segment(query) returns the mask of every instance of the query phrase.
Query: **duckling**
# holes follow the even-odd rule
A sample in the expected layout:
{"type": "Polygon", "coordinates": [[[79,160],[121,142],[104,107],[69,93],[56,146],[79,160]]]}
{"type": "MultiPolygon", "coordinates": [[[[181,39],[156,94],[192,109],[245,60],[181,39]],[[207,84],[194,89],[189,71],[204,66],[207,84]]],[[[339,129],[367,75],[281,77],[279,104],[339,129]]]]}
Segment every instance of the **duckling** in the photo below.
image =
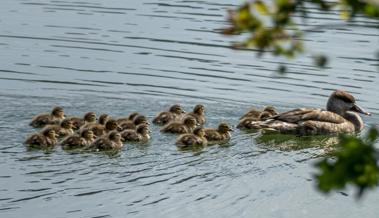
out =
{"type": "Polygon", "coordinates": [[[117,119],[117,123],[120,124],[126,121],[132,121],[134,120],[136,116],[141,115],[137,112],[134,112],[130,114],[129,113],[128,117],[125,117],[117,119]]]}
{"type": "Polygon", "coordinates": [[[59,122],[63,120],[65,117],[64,111],[62,107],[54,107],[51,113],[52,114],[42,114],[35,116],[32,120],[29,125],[35,128],[40,128],[45,126],[49,124],[59,124],[59,122]]]}
{"type": "Polygon", "coordinates": [[[230,126],[226,123],[221,123],[218,127],[217,129],[212,128],[208,128],[204,129],[205,133],[205,137],[206,137],[208,141],[220,141],[229,140],[231,136],[230,131],[233,131],[230,126]]]}
{"type": "Polygon", "coordinates": [[[240,120],[238,126],[237,124],[237,128],[242,129],[253,129],[256,127],[251,123],[254,121],[262,121],[267,119],[272,116],[273,116],[272,113],[271,113],[267,111],[262,111],[264,112],[260,112],[260,114],[256,116],[246,117],[240,120]]]}
{"type": "Polygon", "coordinates": [[[150,134],[149,126],[145,124],[141,124],[137,126],[136,130],[128,129],[121,132],[121,135],[123,139],[123,141],[134,141],[138,142],[142,141],[143,142],[147,142],[150,138],[149,132],[150,134]]]}
{"type": "Polygon", "coordinates": [[[119,131],[121,131],[121,127],[117,124],[116,120],[112,119],[110,119],[104,124],[106,125],[97,124],[95,123],[87,124],[82,127],[83,129],[86,128],[90,129],[95,135],[99,137],[104,135],[114,130],[119,131]]]}
{"type": "Polygon", "coordinates": [[[241,116],[239,120],[241,120],[247,117],[254,117],[258,119],[259,121],[258,117],[259,119],[261,115],[261,113],[266,112],[268,112],[264,115],[269,115],[273,116],[279,114],[273,106],[268,106],[264,108],[263,111],[258,110],[254,108],[253,108],[246,113],[242,116],[241,116]]]}
{"type": "Polygon", "coordinates": [[[66,118],[58,125],[48,125],[43,128],[51,128],[55,131],[59,138],[69,136],[74,134],[72,121],[68,118],[66,118]]]}
{"type": "Polygon", "coordinates": [[[185,112],[180,105],[176,104],[172,106],[171,106],[169,110],[169,111],[160,112],[153,120],[153,123],[159,125],[165,125],[172,121],[179,119],[180,119],[185,112]]]}
{"type": "Polygon", "coordinates": [[[132,129],[135,130],[138,125],[143,124],[150,125],[150,124],[147,119],[144,115],[136,115],[133,120],[127,120],[120,123],[119,124],[121,128],[120,132],[121,131],[128,129],[132,129]]]}
{"type": "Polygon", "coordinates": [[[83,118],[77,117],[72,117],[70,118],[73,123],[74,128],[72,129],[77,130],[78,130],[84,125],[90,123],[96,123],[96,113],[94,112],[89,112],[85,114],[83,118]]]}
{"type": "Polygon", "coordinates": [[[180,135],[177,139],[176,144],[178,148],[184,149],[196,146],[206,146],[208,141],[207,140],[205,137],[205,133],[204,128],[200,127],[198,127],[194,129],[193,133],[188,133],[180,135]]]}
{"type": "Polygon", "coordinates": [[[194,107],[193,112],[187,113],[187,115],[192,116],[194,117],[199,125],[204,125],[206,120],[205,117],[205,108],[204,106],[199,104],[194,107]]]}
{"type": "Polygon", "coordinates": [[[66,137],[61,143],[60,143],[63,149],[69,149],[80,148],[84,147],[89,146],[94,142],[95,138],[95,136],[93,132],[89,129],[83,129],[80,133],[80,135],[74,135],[66,137]]]}
{"type": "Polygon", "coordinates": [[[87,149],[107,150],[117,149],[121,149],[123,146],[122,138],[119,132],[115,131],[111,131],[105,136],[99,138],[94,141],[87,149]]]}
{"type": "Polygon", "coordinates": [[[102,114],[99,116],[98,123],[98,124],[105,125],[106,122],[110,119],[112,118],[107,114],[102,114]]]}
{"type": "Polygon", "coordinates": [[[25,144],[32,147],[36,146],[42,148],[54,147],[57,143],[58,141],[56,137],[58,136],[53,128],[45,128],[41,133],[37,133],[32,135],[28,137],[24,143],[25,144]]]}
{"type": "Polygon", "coordinates": [[[160,130],[161,132],[178,133],[182,134],[185,133],[191,133],[195,127],[196,127],[197,123],[195,118],[191,116],[187,116],[181,122],[177,121],[173,121],[169,123],[160,130]]]}

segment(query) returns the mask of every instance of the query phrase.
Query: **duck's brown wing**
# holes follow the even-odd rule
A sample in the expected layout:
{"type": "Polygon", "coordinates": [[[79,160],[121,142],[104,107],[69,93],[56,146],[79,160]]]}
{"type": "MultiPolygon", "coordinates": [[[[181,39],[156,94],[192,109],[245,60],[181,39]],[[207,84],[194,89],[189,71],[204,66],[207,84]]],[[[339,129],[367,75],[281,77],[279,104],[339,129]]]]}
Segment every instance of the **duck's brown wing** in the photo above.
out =
{"type": "Polygon", "coordinates": [[[337,124],[345,122],[345,119],[341,116],[335,113],[320,109],[308,108],[300,108],[298,109],[297,109],[282,113],[272,117],[270,119],[278,120],[290,123],[297,123],[310,120],[315,121],[333,123],[337,123],[337,124]]]}
{"type": "Polygon", "coordinates": [[[165,126],[161,129],[162,132],[179,133],[186,133],[188,132],[186,127],[179,123],[171,122],[173,123],[170,123],[165,126]]]}

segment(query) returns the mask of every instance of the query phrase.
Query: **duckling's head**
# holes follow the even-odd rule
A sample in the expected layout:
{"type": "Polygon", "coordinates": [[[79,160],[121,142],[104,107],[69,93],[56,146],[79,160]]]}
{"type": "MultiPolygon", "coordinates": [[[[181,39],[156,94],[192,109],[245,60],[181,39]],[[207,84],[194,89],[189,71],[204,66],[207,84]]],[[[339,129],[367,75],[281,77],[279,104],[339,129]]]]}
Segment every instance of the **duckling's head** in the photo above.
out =
{"type": "Polygon", "coordinates": [[[272,116],[279,114],[278,113],[275,108],[276,107],[270,106],[268,106],[264,108],[263,112],[267,112],[272,116]]]}
{"type": "Polygon", "coordinates": [[[138,115],[141,115],[137,112],[135,112],[131,113],[128,117],[128,119],[133,121],[138,115]]]}
{"type": "Polygon", "coordinates": [[[149,126],[145,124],[141,124],[137,126],[136,131],[138,133],[144,135],[146,135],[150,133],[149,126]]]}
{"type": "Polygon", "coordinates": [[[109,140],[114,141],[121,141],[121,134],[119,132],[115,131],[111,131],[108,135],[109,140]]]}
{"type": "Polygon", "coordinates": [[[99,121],[98,119],[99,124],[104,125],[105,125],[105,124],[110,118],[111,117],[107,114],[101,114],[99,117],[99,121]]]}
{"type": "Polygon", "coordinates": [[[62,107],[54,107],[51,113],[52,116],[57,117],[62,119],[66,118],[65,117],[64,111],[62,107]]]}
{"type": "Polygon", "coordinates": [[[80,134],[81,137],[86,139],[87,140],[91,140],[95,138],[95,136],[92,130],[91,130],[87,128],[85,129],[83,129],[80,134]]]}
{"type": "Polygon", "coordinates": [[[193,130],[193,134],[200,137],[205,137],[205,132],[203,127],[198,127],[193,130]]]}
{"type": "Polygon", "coordinates": [[[171,106],[169,110],[171,112],[177,114],[181,114],[185,113],[185,112],[180,105],[176,104],[172,106],[171,106]]]}
{"type": "Polygon", "coordinates": [[[344,116],[347,111],[351,111],[361,113],[366,115],[370,115],[370,113],[366,112],[364,109],[357,105],[354,97],[349,93],[345,91],[339,90],[335,90],[331,95],[328,100],[327,105],[327,110],[344,116]]]}
{"type": "Polygon", "coordinates": [[[195,118],[191,116],[186,117],[183,121],[184,125],[186,125],[188,127],[195,128],[197,124],[197,122],[195,118]]]}
{"type": "Polygon", "coordinates": [[[52,128],[46,127],[48,128],[46,128],[42,130],[42,134],[46,137],[52,139],[56,139],[57,136],[58,138],[58,136],[54,129],[52,128]]]}
{"type": "Polygon", "coordinates": [[[228,133],[229,131],[233,131],[230,126],[226,123],[221,123],[218,127],[218,132],[223,133],[228,133]]]}
{"type": "Polygon", "coordinates": [[[73,129],[74,127],[72,120],[68,118],[64,119],[61,123],[60,126],[65,129],[73,129]]]}
{"type": "Polygon", "coordinates": [[[96,113],[94,112],[89,112],[84,115],[84,120],[89,123],[93,123],[96,122],[96,113]]]}
{"type": "Polygon", "coordinates": [[[134,119],[134,124],[137,125],[141,124],[145,124],[149,125],[149,123],[146,117],[142,115],[137,115],[134,119]]]}
{"type": "Polygon", "coordinates": [[[121,128],[118,124],[116,120],[112,119],[111,119],[107,121],[105,125],[105,128],[108,130],[121,130],[121,128]]]}
{"type": "Polygon", "coordinates": [[[200,104],[195,106],[193,111],[195,114],[202,115],[205,113],[205,107],[202,105],[200,104]]]}

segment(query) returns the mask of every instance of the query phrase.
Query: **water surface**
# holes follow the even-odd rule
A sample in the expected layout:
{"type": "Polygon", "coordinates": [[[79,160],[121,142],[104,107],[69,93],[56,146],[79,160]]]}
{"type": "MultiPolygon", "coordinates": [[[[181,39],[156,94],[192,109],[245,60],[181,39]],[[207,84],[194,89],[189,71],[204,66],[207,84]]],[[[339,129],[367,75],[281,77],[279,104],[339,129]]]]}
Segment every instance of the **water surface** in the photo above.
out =
{"type": "Polygon", "coordinates": [[[92,153],[69,153],[58,148],[50,152],[28,151],[22,143],[27,135],[33,132],[28,123],[33,115],[50,110],[53,105],[62,105],[68,115],[82,115],[89,110],[118,117],[138,110],[150,118],[173,103],[180,103],[188,110],[200,102],[207,107],[207,126],[216,126],[221,120],[236,125],[239,116],[252,106],[275,105],[281,112],[298,106],[323,107],[332,90],[345,89],[355,95],[359,103],[373,114],[371,118],[364,117],[367,126],[378,123],[379,103],[378,97],[378,61],[375,55],[378,45],[378,23],[360,18],[349,25],[341,25],[337,12],[329,16],[309,7],[310,17],[302,27],[306,32],[306,46],[313,52],[325,52],[332,61],[326,70],[315,68],[307,56],[290,61],[265,55],[259,60],[253,51],[234,51],[228,47],[236,38],[223,37],[217,30],[225,26],[226,10],[235,7],[239,2],[228,0],[206,1],[111,0],[53,1],[3,0],[0,11],[0,125],[2,141],[0,145],[0,217],[184,217],[359,217],[377,218],[379,198],[377,190],[370,192],[360,203],[353,199],[353,190],[336,192],[329,196],[320,195],[314,188],[313,163],[325,149],[310,141],[296,146],[296,141],[269,143],[255,134],[235,131],[229,144],[211,146],[199,151],[179,152],[174,145],[175,137],[159,133],[159,127],[153,126],[152,141],[146,145],[131,144],[115,155],[92,153]],[[279,63],[287,63],[290,72],[282,77],[275,73],[279,63]],[[331,24],[329,28],[317,28],[325,24],[331,24]]]}

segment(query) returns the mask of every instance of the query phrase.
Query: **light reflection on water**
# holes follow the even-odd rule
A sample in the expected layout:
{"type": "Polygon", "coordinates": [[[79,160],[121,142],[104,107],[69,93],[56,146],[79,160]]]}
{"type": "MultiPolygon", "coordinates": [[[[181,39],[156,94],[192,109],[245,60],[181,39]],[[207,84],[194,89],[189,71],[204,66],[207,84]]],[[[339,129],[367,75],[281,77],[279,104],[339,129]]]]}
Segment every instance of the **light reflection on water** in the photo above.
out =
{"type": "MultiPolygon", "coordinates": [[[[287,63],[290,72],[282,77],[275,73],[278,64],[288,62],[267,55],[257,60],[253,52],[229,50],[228,46],[233,39],[221,36],[216,30],[225,25],[226,9],[238,4],[231,1],[92,1],[17,1],[5,0],[0,9],[0,105],[0,132],[3,139],[0,145],[0,214],[5,217],[22,217],[28,215],[34,217],[120,217],[126,215],[136,217],[195,217],[199,216],[220,217],[322,217],[376,217],[378,199],[374,190],[362,203],[355,203],[351,190],[325,197],[313,190],[314,183],[311,173],[313,160],[324,152],[324,147],[296,145],[288,149],[284,140],[285,150],[277,140],[273,143],[253,133],[235,131],[229,144],[212,146],[205,149],[191,152],[179,152],[174,145],[175,137],[159,133],[159,127],[153,126],[152,141],[146,145],[130,144],[117,154],[67,152],[57,149],[48,152],[28,151],[21,143],[33,130],[27,125],[33,115],[49,110],[54,105],[62,105],[70,115],[81,115],[88,111],[120,116],[137,110],[151,118],[159,111],[174,103],[182,103],[188,111],[197,103],[203,103],[207,109],[208,126],[216,126],[221,120],[236,125],[239,116],[252,106],[274,105],[281,111],[300,106],[324,107],[326,99],[332,90],[339,88],[348,90],[357,97],[361,105],[375,115],[365,119],[367,125],[378,123],[379,101],[375,96],[378,91],[378,60],[373,56],[378,45],[376,23],[358,21],[342,28],[327,28],[323,31],[311,31],[307,35],[307,46],[314,51],[323,51],[331,57],[331,65],[323,72],[314,67],[308,58],[300,58],[287,63]]],[[[338,23],[338,16],[327,16],[312,9],[311,18],[302,28],[316,28],[320,23],[338,23]]]]}

